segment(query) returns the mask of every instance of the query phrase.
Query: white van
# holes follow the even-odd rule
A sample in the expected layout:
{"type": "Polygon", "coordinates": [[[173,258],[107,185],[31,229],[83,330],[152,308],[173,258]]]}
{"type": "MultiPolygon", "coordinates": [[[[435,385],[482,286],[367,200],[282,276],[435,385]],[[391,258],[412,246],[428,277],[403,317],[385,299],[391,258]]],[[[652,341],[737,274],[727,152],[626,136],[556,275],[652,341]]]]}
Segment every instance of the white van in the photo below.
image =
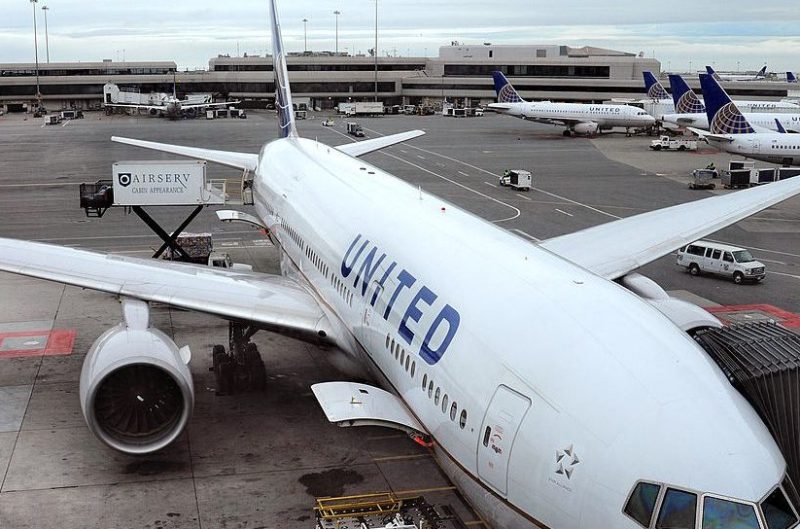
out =
{"type": "Polygon", "coordinates": [[[687,269],[689,273],[696,276],[702,272],[726,276],[732,278],[735,283],[740,284],[746,281],[760,281],[764,279],[766,274],[765,265],[754,259],[748,250],[733,246],[700,240],[679,249],[677,257],[677,264],[687,269]]]}

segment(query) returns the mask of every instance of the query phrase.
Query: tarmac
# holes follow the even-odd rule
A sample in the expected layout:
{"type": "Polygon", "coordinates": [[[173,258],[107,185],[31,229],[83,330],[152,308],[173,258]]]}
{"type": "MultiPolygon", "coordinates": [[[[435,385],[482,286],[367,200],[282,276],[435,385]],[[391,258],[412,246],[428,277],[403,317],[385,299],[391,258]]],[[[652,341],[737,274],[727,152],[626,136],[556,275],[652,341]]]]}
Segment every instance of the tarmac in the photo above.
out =
{"type": "MultiPolygon", "coordinates": [[[[422,495],[432,504],[451,507],[469,528],[483,524],[441,472],[429,452],[403,434],[374,427],[340,428],[328,423],[310,391],[311,384],[344,378],[328,361],[326,350],[263,331],[254,336],[267,366],[267,391],[216,397],[210,355],[212,344],[227,342],[227,324],[213,317],[157,306],[150,311],[153,324],[194,352],[190,366],[195,380],[196,410],[187,430],[173,446],[159,454],[142,458],[120,455],[93,438],[83,421],[78,396],[78,379],[84,355],[98,335],[122,319],[118,300],[106,294],[0,273],[0,527],[27,528],[200,528],[313,527],[313,498],[388,491],[422,495]]],[[[712,161],[723,168],[731,157],[704,147],[699,153],[652,152],[646,147],[651,138],[610,134],[591,139],[562,137],[560,129],[489,114],[481,118],[390,116],[359,120],[369,137],[414,129],[426,130],[426,136],[364,157],[367,161],[511,231],[531,243],[630,215],[734,190],[694,191],[686,186],[688,172],[712,161]],[[535,188],[525,194],[497,186],[497,178],[507,167],[532,170],[535,188]]],[[[115,207],[101,219],[87,218],[78,206],[78,184],[109,177],[113,161],[172,157],[109,142],[112,135],[243,152],[257,152],[263,143],[276,136],[276,117],[270,112],[250,112],[248,120],[182,120],[88,114],[85,119],[47,127],[18,115],[0,116],[0,235],[149,258],[160,242],[139,219],[115,207]]],[[[800,311],[800,199],[794,198],[710,237],[748,248],[768,267],[768,278],[759,285],[736,285],[725,279],[688,276],[669,255],[639,271],[679,296],[722,312],[730,305],[792,316],[800,311]]],[[[186,231],[213,233],[216,248],[229,251],[234,259],[269,273],[278,272],[278,252],[257,231],[219,223],[209,207],[186,231]]],[[[336,117],[335,127],[322,127],[318,118],[299,122],[301,134],[334,146],[353,140],[343,132],[346,119],[336,117]]],[[[165,207],[149,210],[170,232],[192,208],[165,207]]],[[[209,165],[211,178],[236,178],[238,170],[209,165]]]]}

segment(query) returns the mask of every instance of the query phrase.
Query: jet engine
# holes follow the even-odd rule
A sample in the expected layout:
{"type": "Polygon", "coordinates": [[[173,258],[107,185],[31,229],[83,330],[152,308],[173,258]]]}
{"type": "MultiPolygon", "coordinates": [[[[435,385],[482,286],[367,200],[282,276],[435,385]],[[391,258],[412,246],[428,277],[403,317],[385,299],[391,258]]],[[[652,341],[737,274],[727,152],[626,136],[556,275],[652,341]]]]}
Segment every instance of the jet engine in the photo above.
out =
{"type": "Polygon", "coordinates": [[[155,116],[157,115],[159,111],[156,109],[155,108],[151,108],[149,111],[149,113],[151,116],[155,116]]]}
{"type": "Polygon", "coordinates": [[[179,348],[166,334],[149,326],[149,312],[147,303],[137,300],[123,299],[125,321],[103,333],[93,344],[84,361],[80,381],[80,397],[83,414],[89,428],[100,440],[115,449],[128,454],[145,454],[157,451],[167,446],[179,436],[190,419],[194,402],[194,389],[188,365],[191,354],[188,347],[179,348]]]}
{"type": "Polygon", "coordinates": [[[578,134],[590,135],[596,133],[599,129],[599,125],[594,122],[583,122],[577,124],[573,127],[573,131],[578,134]]]}

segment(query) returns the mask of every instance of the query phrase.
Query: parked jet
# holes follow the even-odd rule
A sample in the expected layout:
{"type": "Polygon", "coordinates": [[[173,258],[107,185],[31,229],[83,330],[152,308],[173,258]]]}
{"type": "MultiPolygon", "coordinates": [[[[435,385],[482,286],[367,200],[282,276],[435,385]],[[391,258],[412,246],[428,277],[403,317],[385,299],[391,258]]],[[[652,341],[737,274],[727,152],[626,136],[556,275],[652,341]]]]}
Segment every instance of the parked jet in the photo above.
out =
{"type": "Polygon", "coordinates": [[[614,105],[574,103],[532,102],[525,101],[516,91],[502,72],[496,71],[493,75],[498,102],[489,104],[489,108],[499,113],[528,120],[555,125],[565,126],[564,136],[569,136],[573,133],[589,135],[616,127],[624,127],[629,133],[632,128],[645,128],[653,126],[656,120],[642,109],[628,105],[614,105]]]}
{"type": "Polygon", "coordinates": [[[161,115],[174,119],[184,116],[193,117],[206,109],[224,107],[238,103],[239,101],[213,103],[205,97],[190,96],[182,100],[177,98],[174,85],[172,94],[159,94],[150,101],[142,97],[137,94],[132,95],[140,97],[131,101],[123,102],[119,101],[120,91],[116,85],[109,83],[104,86],[104,98],[103,103],[105,107],[144,110],[148,111],[152,116],[161,115]]]}
{"type": "Polygon", "coordinates": [[[690,127],[692,131],[722,150],[750,158],[786,165],[800,164],[800,134],[787,134],[773,131],[763,132],[756,129],[731,100],[726,92],[712,76],[701,73],[700,80],[705,99],[707,115],[710,126],[708,131],[690,127]]]}
{"type": "Polygon", "coordinates": [[[300,137],[295,122],[275,2],[270,2],[280,138],[266,143],[257,155],[118,138],[114,141],[254,171],[253,192],[256,216],[224,211],[220,217],[245,219],[265,228],[281,254],[282,276],[131,258],[26,241],[0,239],[0,270],[107,292],[121,299],[123,321],[100,336],[88,352],[81,376],[79,397],[89,427],[103,442],[125,453],[147,454],[176,440],[191,416],[194,394],[188,363],[191,353],[150,324],[149,302],[197,311],[316,343],[327,343],[326,354],[340,365],[364,366],[388,391],[362,383],[330,382],[312,386],[328,419],[342,425],[378,424],[401,429],[426,440],[442,468],[491,527],[509,529],[686,528],[703,519],[703,528],[757,529],[793,526],[798,518],[783,490],[787,463],[757,413],[686,331],[720,323],[700,308],[672,298],[635,269],[800,192],[800,180],[793,179],[632,216],[534,244],[354,157],[421,135],[415,131],[333,147],[300,137]]]}
{"type": "Polygon", "coordinates": [[[712,67],[707,65],[706,68],[707,73],[715,78],[718,82],[731,81],[754,81],[766,79],[767,66],[765,64],[755,75],[725,74],[719,75],[712,67]]]}
{"type": "Polygon", "coordinates": [[[651,100],[662,102],[666,104],[671,103],[672,99],[667,91],[662,84],[651,71],[647,70],[643,72],[646,94],[651,100]]]}
{"type": "MultiPolygon", "coordinates": [[[[669,75],[673,95],[676,113],[662,115],[662,121],[683,127],[692,127],[708,130],[708,119],[705,106],[693,90],[686,83],[680,75],[669,75]]],[[[773,105],[778,108],[785,109],[793,108],[800,110],[797,106],[790,103],[782,102],[745,101],[735,100],[735,104],[755,130],[768,131],[778,131],[776,123],[789,132],[800,133],[800,113],[754,111],[757,109],[762,111],[766,105],[773,105]]]]}

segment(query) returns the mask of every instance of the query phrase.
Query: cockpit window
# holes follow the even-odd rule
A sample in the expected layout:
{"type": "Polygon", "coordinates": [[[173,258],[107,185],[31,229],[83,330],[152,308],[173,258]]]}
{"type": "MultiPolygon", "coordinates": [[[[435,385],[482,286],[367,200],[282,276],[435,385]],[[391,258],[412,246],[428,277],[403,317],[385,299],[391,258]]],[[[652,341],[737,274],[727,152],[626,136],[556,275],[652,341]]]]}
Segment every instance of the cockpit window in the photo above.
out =
{"type": "Polygon", "coordinates": [[[660,489],[660,485],[649,483],[640,482],[635,487],[623,511],[644,527],[649,527],[660,489]]]}
{"type": "Polygon", "coordinates": [[[753,506],[712,497],[705,497],[704,504],[702,522],[702,529],[759,529],[759,525],[755,510],[753,506]]]}
{"type": "Polygon", "coordinates": [[[792,509],[782,489],[778,487],[764,500],[761,503],[761,508],[767,523],[768,529],[787,529],[795,525],[798,521],[797,516],[792,509]]]}
{"type": "Polygon", "coordinates": [[[675,489],[669,488],[666,492],[661,507],[656,525],[656,529],[694,529],[696,526],[696,518],[697,496],[691,493],[675,489]]]}

